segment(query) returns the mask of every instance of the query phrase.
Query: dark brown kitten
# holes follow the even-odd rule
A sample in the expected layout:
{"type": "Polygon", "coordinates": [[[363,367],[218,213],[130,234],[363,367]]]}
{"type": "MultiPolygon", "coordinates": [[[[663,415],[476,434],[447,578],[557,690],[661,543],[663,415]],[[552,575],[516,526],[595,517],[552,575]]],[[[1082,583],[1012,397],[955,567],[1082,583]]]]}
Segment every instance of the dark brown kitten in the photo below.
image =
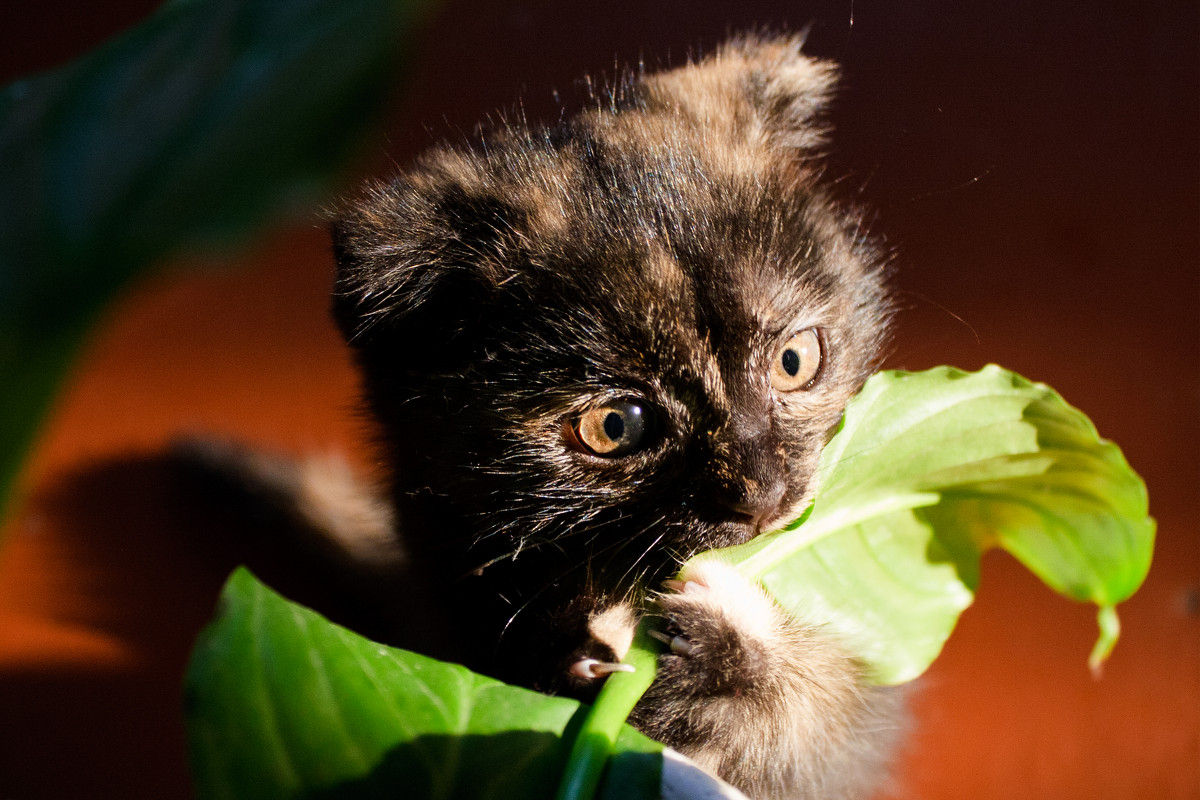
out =
{"type": "Polygon", "coordinates": [[[836,207],[816,184],[815,150],[824,138],[817,117],[834,80],[832,66],[801,56],[797,39],[738,39],[696,65],[627,80],[585,112],[553,127],[504,126],[470,148],[437,147],[391,184],[373,186],[340,213],[334,227],[338,272],[334,314],[356,354],[391,471],[390,494],[405,555],[401,578],[411,590],[413,629],[396,631],[398,641],[538,689],[589,697],[627,647],[635,617],[655,602],[674,641],[657,682],[634,715],[637,726],[701,761],[755,797],[861,797],[879,781],[896,732],[896,695],[863,684],[859,665],[817,629],[798,625],[728,569],[703,569],[658,598],[646,596],[695,552],[742,542],[797,517],[808,503],[816,459],[851,396],[875,366],[888,308],[879,267],[853,216],[836,207]]]}

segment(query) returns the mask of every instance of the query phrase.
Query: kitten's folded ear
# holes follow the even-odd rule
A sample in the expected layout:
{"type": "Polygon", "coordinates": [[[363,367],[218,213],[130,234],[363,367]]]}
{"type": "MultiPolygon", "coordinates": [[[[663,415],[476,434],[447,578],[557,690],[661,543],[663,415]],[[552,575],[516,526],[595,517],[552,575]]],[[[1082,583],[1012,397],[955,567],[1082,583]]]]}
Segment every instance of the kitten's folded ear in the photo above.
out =
{"type": "Polygon", "coordinates": [[[484,181],[437,173],[449,164],[462,168],[468,163],[451,151],[429,154],[435,169],[419,170],[392,183],[375,185],[335,214],[331,228],[337,272],[332,312],[347,341],[360,352],[379,342],[395,348],[396,368],[414,372],[450,366],[455,351],[462,349],[481,325],[485,298],[510,274],[505,266],[522,214],[484,181]]]}
{"type": "Polygon", "coordinates": [[[792,151],[791,155],[802,155],[824,144],[826,129],[820,115],[834,88],[837,72],[835,64],[802,55],[803,36],[790,36],[773,38],[748,35],[728,40],[713,55],[681,68],[645,77],[638,96],[647,111],[669,111],[686,117],[701,129],[721,135],[731,141],[740,139],[751,145],[792,151]]]}

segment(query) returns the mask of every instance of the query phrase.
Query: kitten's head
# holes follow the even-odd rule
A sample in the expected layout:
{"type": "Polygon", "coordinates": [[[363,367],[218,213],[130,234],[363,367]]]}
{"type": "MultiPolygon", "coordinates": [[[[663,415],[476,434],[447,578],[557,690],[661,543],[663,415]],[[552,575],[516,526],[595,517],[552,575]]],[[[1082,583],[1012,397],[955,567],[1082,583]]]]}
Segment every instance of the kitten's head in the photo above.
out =
{"type": "Polygon", "coordinates": [[[808,503],[817,457],[849,399],[876,364],[887,311],[880,271],[854,217],[835,207],[816,185],[815,149],[823,138],[816,117],[832,85],[833,68],[799,54],[799,41],[741,39],[695,65],[626,81],[592,109],[551,128],[504,127],[471,149],[436,147],[395,183],[373,187],[334,224],[338,275],[334,313],[362,365],[366,392],[394,466],[394,491],[404,534],[418,562],[442,578],[496,593],[495,625],[524,621],[542,642],[574,635],[553,621],[553,609],[586,606],[630,590],[639,578],[665,578],[678,560],[704,549],[738,543],[795,518],[808,503]]]}

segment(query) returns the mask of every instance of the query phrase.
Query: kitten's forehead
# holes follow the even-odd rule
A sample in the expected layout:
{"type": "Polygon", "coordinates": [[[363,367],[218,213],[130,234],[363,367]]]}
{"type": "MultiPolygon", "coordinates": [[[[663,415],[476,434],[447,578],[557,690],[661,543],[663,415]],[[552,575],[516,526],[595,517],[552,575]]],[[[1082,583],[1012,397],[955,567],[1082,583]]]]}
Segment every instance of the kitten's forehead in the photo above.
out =
{"type": "Polygon", "coordinates": [[[554,234],[544,228],[530,240],[542,243],[543,251],[536,260],[545,268],[588,277],[608,285],[617,297],[637,297],[632,310],[644,309],[651,326],[673,331],[688,348],[700,342],[721,349],[727,331],[777,336],[818,322],[828,313],[829,300],[845,290],[857,268],[844,245],[841,231],[824,224],[808,207],[809,196],[794,186],[783,187],[769,175],[748,175],[714,171],[682,144],[610,151],[588,138],[588,163],[559,176],[556,192],[523,193],[542,204],[525,215],[526,220],[554,220],[554,234]]]}
{"type": "Polygon", "coordinates": [[[831,312],[821,290],[804,279],[804,270],[788,269],[757,254],[744,256],[726,250],[719,258],[685,259],[656,242],[635,248],[637,253],[606,251],[599,254],[581,254],[581,258],[598,257],[591,271],[571,268],[563,271],[569,286],[552,288],[539,305],[557,330],[546,356],[555,360],[563,342],[576,349],[592,383],[614,392],[652,386],[694,413],[726,418],[767,391],[768,362],[780,342],[795,331],[829,321],[831,312]]]}
{"type": "MultiPolygon", "coordinates": [[[[583,348],[591,382],[628,380],[632,374],[719,412],[733,409],[752,375],[756,392],[768,369],[767,362],[779,341],[801,329],[828,323],[834,310],[829,300],[843,294],[852,271],[835,262],[843,256],[842,231],[824,224],[828,208],[804,187],[769,173],[748,172],[740,161],[732,168],[704,149],[714,146],[691,135],[641,138],[624,129],[616,141],[611,127],[592,120],[539,142],[534,155],[523,145],[519,157],[496,147],[490,153],[489,193],[494,201],[516,206],[514,251],[508,260],[514,270],[510,286],[520,316],[535,308],[544,328],[557,330],[543,348],[547,358],[557,359],[563,346],[583,348]]],[[[526,348],[528,323],[520,323],[512,348],[526,348]]]]}
{"type": "Polygon", "coordinates": [[[639,102],[579,115],[550,128],[506,127],[474,148],[434,148],[402,182],[379,192],[342,222],[335,245],[340,261],[338,317],[352,342],[367,344],[374,329],[383,343],[436,331],[449,345],[421,349],[405,363],[409,374],[452,374],[446,364],[471,363],[463,377],[516,375],[519,367],[541,374],[529,390],[553,393],[554,382],[616,392],[620,383],[687,382],[723,405],[752,375],[760,384],[775,345],[805,327],[826,327],[837,352],[871,352],[881,326],[881,284],[869,253],[844,228],[843,215],[818,188],[798,141],[783,134],[780,107],[759,94],[760,84],[725,76],[713,86],[702,69],[674,88],[711,99],[718,87],[736,106],[724,122],[710,118],[710,103],[695,104],[663,86],[647,84],[639,102]]]}
{"type": "Polygon", "coordinates": [[[667,368],[659,373],[666,381],[673,377],[699,383],[709,403],[727,410],[730,401],[718,352],[721,342],[714,340],[712,326],[708,322],[712,315],[704,306],[703,279],[683,267],[674,256],[660,248],[654,248],[645,261],[644,274],[655,300],[646,305],[644,325],[652,337],[651,347],[657,361],[667,368]]]}

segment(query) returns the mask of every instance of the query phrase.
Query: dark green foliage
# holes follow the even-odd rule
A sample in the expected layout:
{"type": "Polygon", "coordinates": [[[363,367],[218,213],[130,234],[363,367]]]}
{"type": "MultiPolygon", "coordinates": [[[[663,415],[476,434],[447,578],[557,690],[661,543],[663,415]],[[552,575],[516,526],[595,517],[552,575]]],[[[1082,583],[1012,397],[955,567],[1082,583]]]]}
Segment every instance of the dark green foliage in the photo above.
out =
{"type": "Polygon", "coordinates": [[[34,433],[92,321],[131,279],[169,256],[200,245],[233,242],[287,211],[311,208],[337,180],[377,119],[395,78],[400,55],[426,0],[178,0],[169,2],[143,24],[57,71],[14,82],[0,94],[0,514],[34,433]]]}

